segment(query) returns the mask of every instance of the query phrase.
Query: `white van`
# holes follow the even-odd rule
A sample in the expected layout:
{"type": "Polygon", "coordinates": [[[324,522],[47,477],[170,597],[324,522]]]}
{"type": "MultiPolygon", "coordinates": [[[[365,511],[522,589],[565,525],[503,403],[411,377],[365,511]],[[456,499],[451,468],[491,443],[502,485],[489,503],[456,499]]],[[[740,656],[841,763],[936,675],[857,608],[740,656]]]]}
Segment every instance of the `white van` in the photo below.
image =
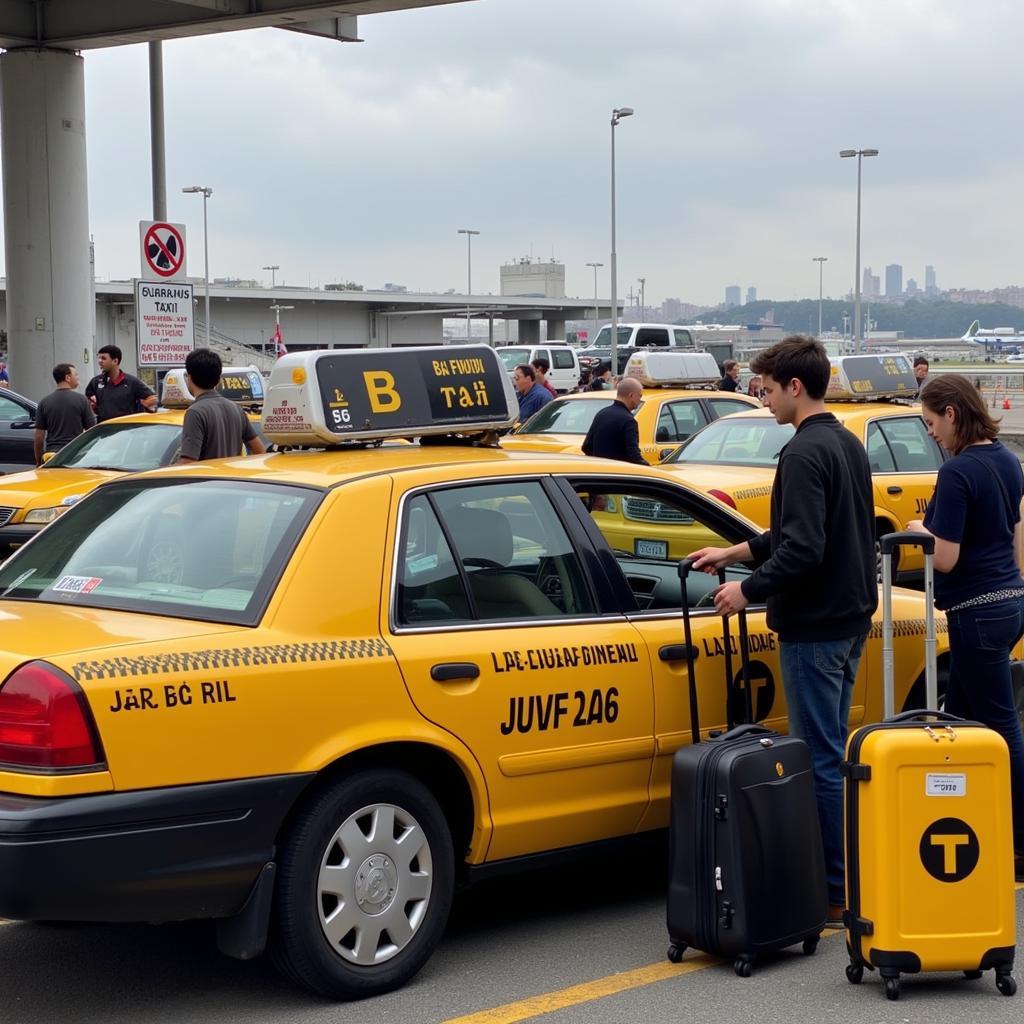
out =
{"type": "Polygon", "coordinates": [[[546,378],[558,393],[566,393],[574,389],[578,384],[580,376],[580,363],[576,349],[564,342],[550,342],[545,344],[531,345],[513,345],[501,347],[496,350],[507,371],[512,374],[516,366],[530,363],[537,359],[545,359],[551,366],[546,378]]]}

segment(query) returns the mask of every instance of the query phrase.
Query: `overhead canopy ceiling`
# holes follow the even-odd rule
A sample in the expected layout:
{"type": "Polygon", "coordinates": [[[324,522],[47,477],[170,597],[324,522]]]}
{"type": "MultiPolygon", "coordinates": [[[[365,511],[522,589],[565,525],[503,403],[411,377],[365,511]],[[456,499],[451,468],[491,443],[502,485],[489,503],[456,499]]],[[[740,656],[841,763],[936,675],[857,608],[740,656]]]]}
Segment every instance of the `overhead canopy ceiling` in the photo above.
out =
{"type": "Polygon", "coordinates": [[[335,0],[331,2],[311,2],[307,0],[0,0],[0,48],[42,47],[80,50],[264,27],[276,27],[345,41],[357,40],[357,17],[361,15],[463,2],[467,0],[335,0]]]}

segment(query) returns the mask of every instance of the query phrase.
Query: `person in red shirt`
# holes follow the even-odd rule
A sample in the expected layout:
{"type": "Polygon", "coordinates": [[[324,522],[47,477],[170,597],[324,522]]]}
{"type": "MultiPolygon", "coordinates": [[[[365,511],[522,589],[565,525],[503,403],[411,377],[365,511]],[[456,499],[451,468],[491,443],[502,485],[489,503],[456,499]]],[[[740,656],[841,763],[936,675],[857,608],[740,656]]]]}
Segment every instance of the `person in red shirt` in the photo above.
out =
{"type": "Polygon", "coordinates": [[[546,359],[538,358],[532,361],[530,365],[534,368],[535,372],[536,382],[545,388],[551,395],[554,398],[558,397],[555,388],[547,381],[546,376],[550,368],[550,364],[546,359]]]}

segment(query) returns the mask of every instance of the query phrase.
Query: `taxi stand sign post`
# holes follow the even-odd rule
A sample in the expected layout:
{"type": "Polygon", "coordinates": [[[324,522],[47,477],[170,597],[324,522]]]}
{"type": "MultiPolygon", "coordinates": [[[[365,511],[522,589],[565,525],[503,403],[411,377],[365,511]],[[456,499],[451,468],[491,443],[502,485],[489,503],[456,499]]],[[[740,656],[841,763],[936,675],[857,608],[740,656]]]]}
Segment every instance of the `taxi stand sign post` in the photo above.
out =
{"type": "MultiPolygon", "coordinates": [[[[218,389],[219,393],[233,402],[245,406],[253,406],[262,405],[264,397],[264,386],[263,377],[255,366],[244,367],[224,367],[218,389]]],[[[195,400],[188,386],[187,377],[183,367],[177,367],[168,371],[163,380],[160,403],[163,408],[188,408],[195,400]]]]}
{"type": "Polygon", "coordinates": [[[697,387],[715,384],[722,378],[717,363],[712,353],[696,352],[673,352],[652,349],[633,353],[628,360],[624,375],[637,379],[644,387],[697,387]]]}
{"type": "Polygon", "coordinates": [[[272,371],[263,410],[262,433],[272,443],[289,446],[319,447],[387,439],[449,435],[484,435],[511,428],[518,416],[518,404],[510,378],[495,351],[487,346],[462,346],[400,349],[334,350],[291,353],[277,360],[272,371]]]}
{"type": "Polygon", "coordinates": [[[915,401],[919,383],[914,375],[911,361],[906,355],[895,353],[873,355],[861,354],[832,358],[830,379],[825,397],[827,401],[874,401],[887,398],[900,398],[915,401]]]}

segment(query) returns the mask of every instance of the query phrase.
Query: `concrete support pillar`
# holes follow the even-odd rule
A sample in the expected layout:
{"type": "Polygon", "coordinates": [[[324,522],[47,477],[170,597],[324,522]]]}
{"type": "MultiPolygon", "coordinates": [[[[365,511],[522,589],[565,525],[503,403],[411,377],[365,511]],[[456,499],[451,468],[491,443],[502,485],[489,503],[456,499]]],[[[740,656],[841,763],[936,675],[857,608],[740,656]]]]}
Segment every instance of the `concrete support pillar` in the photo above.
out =
{"type": "Polygon", "coordinates": [[[3,159],[3,197],[6,252],[7,324],[11,384],[17,390],[37,399],[53,389],[52,367],[62,360],[76,365],[85,379],[92,369],[94,314],[91,293],[85,126],[84,65],[82,57],[66,51],[21,48],[0,54],[0,147],[3,159]]]}
{"type": "Polygon", "coordinates": [[[566,322],[564,318],[558,319],[549,316],[546,321],[546,337],[548,341],[564,341],[566,334],[566,322]]]}
{"type": "Polygon", "coordinates": [[[540,323],[539,319],[524,320],[520,319],[518,322],[518,340],[520,344],[540,344],[540,323]]]}

